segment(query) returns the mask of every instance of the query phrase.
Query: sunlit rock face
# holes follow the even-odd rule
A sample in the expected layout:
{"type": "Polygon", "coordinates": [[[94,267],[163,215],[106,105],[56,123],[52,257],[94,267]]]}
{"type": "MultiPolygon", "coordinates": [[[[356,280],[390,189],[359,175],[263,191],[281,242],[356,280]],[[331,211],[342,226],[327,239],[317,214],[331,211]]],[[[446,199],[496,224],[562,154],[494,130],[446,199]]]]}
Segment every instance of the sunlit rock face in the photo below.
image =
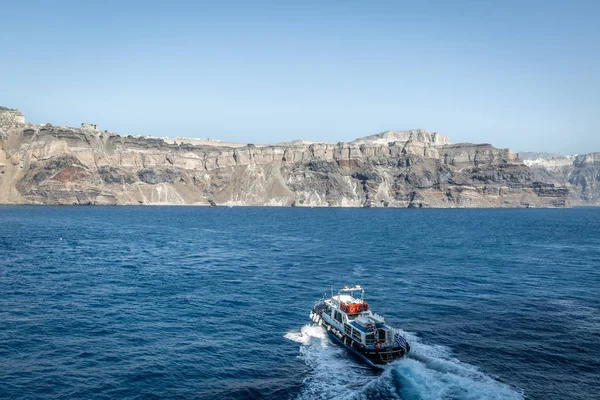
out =
{"type": "Polygon", "coordinates": [[[422,130],[390,131],[338,144],[299,141],[269,145],[240,144],[198,139],[177,139],[124,136],[95,129],[25,124],[20,112],[0,110],[0,203],[31,204],[130,204],[207,205],[213,202],[218,205],[370,207],[565,207],[569,205],[569,189],[526,165],[508,149],[498,149],[488,144],[451,144],[446,136],[422,130]]]}
{"type": "Polygon", "coordinates": [[[592,153],[581,155],[574,155],[564,156],[552,154],[526,153],[524,162],[534,171],[536,179],[547,181],[570,189],[570,203],[575,206],[600,206],[600,153],[592,153]]]}

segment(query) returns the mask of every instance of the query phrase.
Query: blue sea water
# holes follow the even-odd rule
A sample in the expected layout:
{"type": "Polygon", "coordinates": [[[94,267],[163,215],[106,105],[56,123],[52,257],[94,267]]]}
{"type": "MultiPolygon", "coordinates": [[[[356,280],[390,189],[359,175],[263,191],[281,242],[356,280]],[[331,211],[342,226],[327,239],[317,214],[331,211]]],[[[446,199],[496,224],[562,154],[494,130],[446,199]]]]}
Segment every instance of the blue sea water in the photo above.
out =
{"type": "Polygon", "coordinates": [[[61,207],[1,206],[0,211],[0,399],[84,398],[89,399],[383,399],[599,399],[600,391],[600,209],[536,210],[435,210],[152,207],[61,207]],[[381,371],[373,371],[327,340],[321,328],[309,324],[308,314],[314,301],[332,288],[356,284],[364,286],[371,308],[406,333],[413,352],[381,371]]]}

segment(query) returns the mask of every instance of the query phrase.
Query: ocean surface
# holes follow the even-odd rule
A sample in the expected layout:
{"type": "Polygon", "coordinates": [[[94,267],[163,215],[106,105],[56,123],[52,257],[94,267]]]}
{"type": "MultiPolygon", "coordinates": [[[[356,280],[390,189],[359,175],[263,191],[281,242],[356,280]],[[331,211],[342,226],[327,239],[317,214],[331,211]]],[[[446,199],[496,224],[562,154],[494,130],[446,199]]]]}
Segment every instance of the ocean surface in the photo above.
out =
{"type": "Polygon", "coordinates": [[[383,399],[600,399],[600,208],[541,210],[444,210],[155,207],[68,207],[0,206],[0,398],[5,399],[383,399]],[[308,315],[314,301],[333,288],[361,284],[372,309],[403,330],[413,349],[409,356],[376,372],[327,340],[321,328],[311,325],[308,315]]]}

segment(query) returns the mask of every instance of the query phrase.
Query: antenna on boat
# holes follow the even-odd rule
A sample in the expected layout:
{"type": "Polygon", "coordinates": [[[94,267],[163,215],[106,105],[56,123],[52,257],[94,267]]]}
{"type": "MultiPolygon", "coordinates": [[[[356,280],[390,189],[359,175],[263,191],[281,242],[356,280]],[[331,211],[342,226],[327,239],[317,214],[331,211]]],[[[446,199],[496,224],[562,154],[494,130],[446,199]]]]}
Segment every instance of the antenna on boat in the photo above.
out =
{"type": "Polygon", "coordinates": [[[331,285],[331,296],[333,299],[333,288],[331,285]]]}

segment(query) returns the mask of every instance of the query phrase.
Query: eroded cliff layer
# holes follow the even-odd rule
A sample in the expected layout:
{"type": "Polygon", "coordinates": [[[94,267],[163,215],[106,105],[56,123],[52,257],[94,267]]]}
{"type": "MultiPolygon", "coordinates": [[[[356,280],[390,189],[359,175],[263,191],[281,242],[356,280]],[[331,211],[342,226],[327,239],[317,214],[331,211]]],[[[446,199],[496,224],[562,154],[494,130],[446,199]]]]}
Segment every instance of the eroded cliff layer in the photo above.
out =
{"type": "Polygon", "coordinates": [[[600,153],[588,153],[590,154],[568,156],[552,155],[533,155],[528,157],[525,161],[526,165],[530,166],[536,175],[536,179],[547,181],[559,186],[570,188],[570,203],[575,206],[600,206],[600,153]]]}
{"type": "Polygon", "coordinates": [[[450,144],[447,137],[422,130],[385,132],[346,143],[315,143],[299,141],[274,145],[230,144],[198,139],[166,139],[126,136],[96,130],[91,124],[76,128],[25,124],[21,114],[4,108],[0,113],[0,203],[35,204],[207,204],[295,206],[459,207],[568,207],[569,190],[542,180],[509,149],[499,149],[487,144],[450,144]]]}

